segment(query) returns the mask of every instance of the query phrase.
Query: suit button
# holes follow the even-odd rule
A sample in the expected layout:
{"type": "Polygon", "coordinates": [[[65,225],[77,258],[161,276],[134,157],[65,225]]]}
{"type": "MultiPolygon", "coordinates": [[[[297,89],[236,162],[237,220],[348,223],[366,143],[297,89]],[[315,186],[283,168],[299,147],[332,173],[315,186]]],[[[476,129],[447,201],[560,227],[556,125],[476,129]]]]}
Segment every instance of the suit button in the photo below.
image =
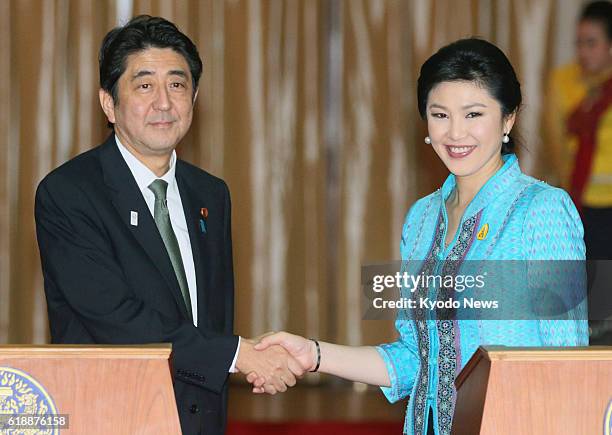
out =
{"type": "Polygon", "coordinates": [[[192,404],[190,408],[190,412],[193,414],[195,414],[199,412],[199,409],[197,405],[196,404],[192,404]]]}

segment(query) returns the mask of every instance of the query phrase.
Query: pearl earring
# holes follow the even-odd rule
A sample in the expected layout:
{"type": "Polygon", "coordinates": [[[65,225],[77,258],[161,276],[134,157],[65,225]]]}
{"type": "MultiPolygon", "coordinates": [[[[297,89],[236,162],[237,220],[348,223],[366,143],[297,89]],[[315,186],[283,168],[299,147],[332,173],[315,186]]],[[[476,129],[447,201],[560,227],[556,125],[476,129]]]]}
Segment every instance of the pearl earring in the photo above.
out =
{"type": "Polygon", "coordinates": [[[502,140],[503,143],[506,144],[510,142],[510,138],[508,134],[509,133],[504,133],[502,140]]]}
{"type": "Polygon", "coordinates": [[[431,140],[429,136],[427,136],[424,138],[424,142],[429,145],[431,144],[431,140]]]}

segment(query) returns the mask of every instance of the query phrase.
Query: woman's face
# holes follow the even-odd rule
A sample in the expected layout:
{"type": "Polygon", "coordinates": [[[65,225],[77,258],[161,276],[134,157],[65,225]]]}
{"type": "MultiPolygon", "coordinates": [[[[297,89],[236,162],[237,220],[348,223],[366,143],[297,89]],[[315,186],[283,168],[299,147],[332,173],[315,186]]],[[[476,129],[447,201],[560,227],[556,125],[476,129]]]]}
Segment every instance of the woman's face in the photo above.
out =
{"type": "Polygon", "coordinates": [[[576,38],[576,46],[578,61],[583,70],[588,74],[596,74],[603,71],[612,64],[612,57],[611,53],[612,45],[607,35],[603,23],[591,20],[583,20],[578,23],[576,38]]]}
{"type": "Polygon", "coordinates": [[[503,133],[509,133],[514,123],[515,115],[502,119],[501,106],[490,94],[487,90],[473,82],[465,81],[454,81],[437,84],[430,92],[427,103],[427,124],[432,147],[449,170],[458,177],[476,175],[501,165],[501,150],[503,133]]]}

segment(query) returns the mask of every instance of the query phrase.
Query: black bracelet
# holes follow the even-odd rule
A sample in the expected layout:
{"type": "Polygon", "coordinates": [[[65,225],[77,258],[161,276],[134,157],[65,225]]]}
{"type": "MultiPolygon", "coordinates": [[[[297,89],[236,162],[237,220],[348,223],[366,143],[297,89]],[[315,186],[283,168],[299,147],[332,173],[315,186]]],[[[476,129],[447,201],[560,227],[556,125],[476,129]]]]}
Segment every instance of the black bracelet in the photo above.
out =
{"type": "Polygon", "coordinates": [[[314,370],[309,371],[311,372],[317,372],[320,366],[321,358],[321,353],[320,346],[318,341],[314,339],[310,339],[315,343],[316,347],[317,353],[317,362],[315,367],[314,370]]]}

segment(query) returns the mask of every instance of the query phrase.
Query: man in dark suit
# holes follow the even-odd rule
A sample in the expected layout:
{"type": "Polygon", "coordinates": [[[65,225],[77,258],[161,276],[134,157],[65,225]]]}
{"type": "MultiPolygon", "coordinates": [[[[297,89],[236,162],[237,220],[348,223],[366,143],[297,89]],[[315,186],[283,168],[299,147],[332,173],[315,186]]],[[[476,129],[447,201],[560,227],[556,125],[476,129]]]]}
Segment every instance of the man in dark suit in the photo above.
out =
{"type": "Polygon", "coordinates": [[[171,23],[161,18],[140,16],[106,34],[100,52],[100,102],[114,132],[103,144],[73,159],[50,173],[39,185],[36,197],[36,225],[44,276],[52,343],[97,343],[130,344],[171,342],[173,346],[173,377],[179,416],[183,434],[222,434],[225,430],[227,414],[227,379],[230,372],[252,373],[265,378],[268,392],[284,391],[303,372],[298,363],[279,347],[270,352],[258,352],[253,349],[254,341],[233,335],[233,273],[229,190],[223,181],[176,158],[175,149],[190,127],[202,65],[195,45],[171,23]]]}

